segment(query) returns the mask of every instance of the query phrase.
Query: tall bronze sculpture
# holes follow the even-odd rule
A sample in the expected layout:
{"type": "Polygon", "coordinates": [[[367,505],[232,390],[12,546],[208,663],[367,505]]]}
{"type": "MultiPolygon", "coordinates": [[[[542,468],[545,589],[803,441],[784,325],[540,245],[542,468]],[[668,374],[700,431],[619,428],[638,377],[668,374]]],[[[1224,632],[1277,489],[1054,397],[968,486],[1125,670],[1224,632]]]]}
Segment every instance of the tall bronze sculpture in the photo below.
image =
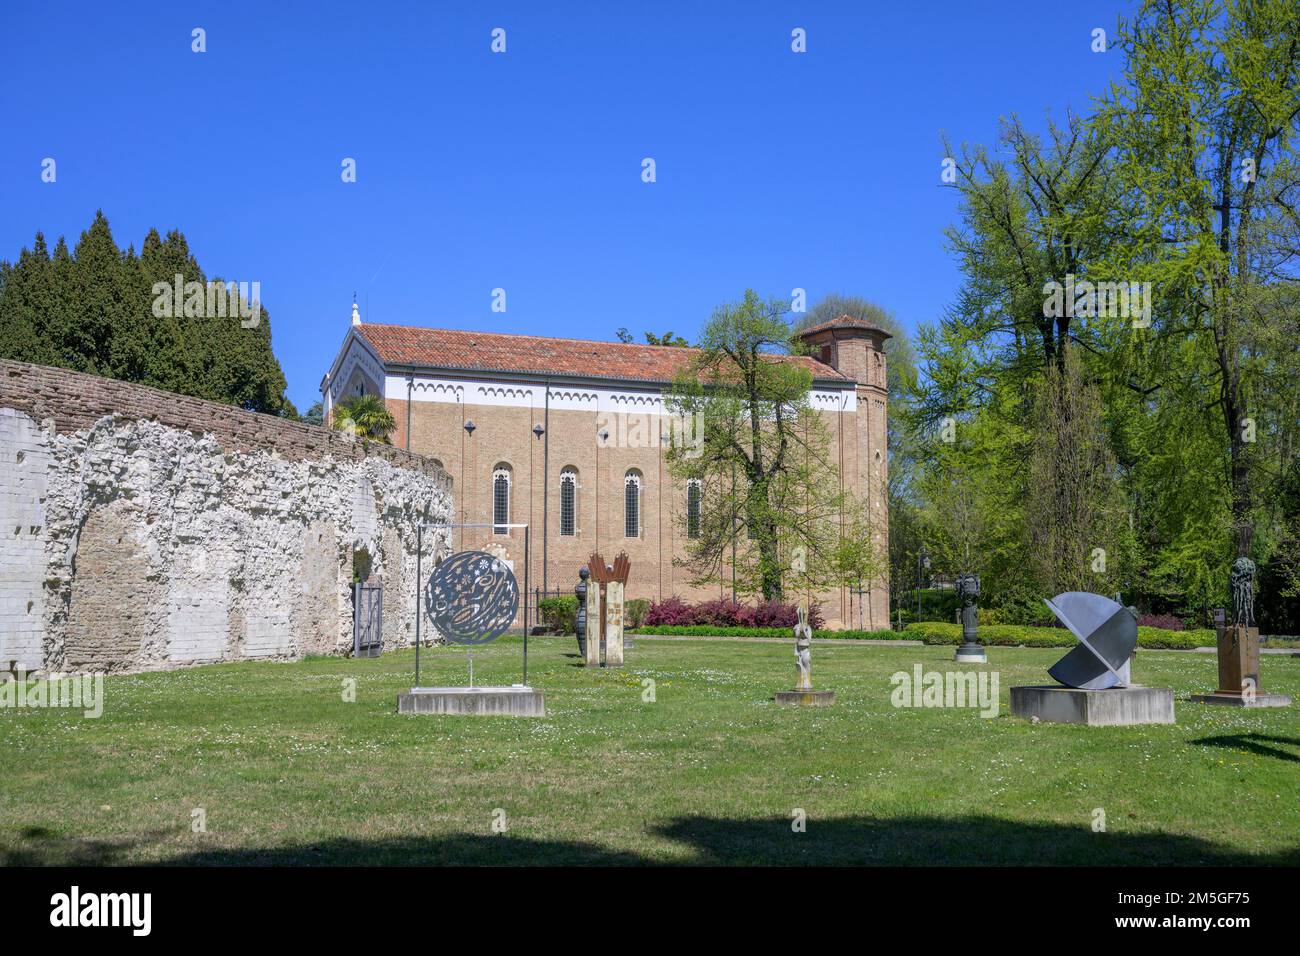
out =
{"type": "Polygon", "coordinates": [[[1216,634],[1218,670],[1218,688],[1213,693],[1192,695],[1190,699],[1197,702],[1244,707],[1273,707],[1288,706],[1292,699],[1287,695],[1263,693],[1260,684],[1260,645],[1258,628],[1254,626],[1254,579],[1257,567],[1249,557],[1240,556],[1233,562],[1229,578],[1232,613],[1231,625],[1216,619],[1216,634]]]}
{"type": "Polygon", "coordinates": [[[962,628],[962,642],[955,655],[955,660],[961,662],[987,663],[987,653],[978,640],[978,614],[977,603],[980,585],[978,575],[963,573],[957,577],[955,584],[956,594],[961,605],[960,612],[962,628]]]}

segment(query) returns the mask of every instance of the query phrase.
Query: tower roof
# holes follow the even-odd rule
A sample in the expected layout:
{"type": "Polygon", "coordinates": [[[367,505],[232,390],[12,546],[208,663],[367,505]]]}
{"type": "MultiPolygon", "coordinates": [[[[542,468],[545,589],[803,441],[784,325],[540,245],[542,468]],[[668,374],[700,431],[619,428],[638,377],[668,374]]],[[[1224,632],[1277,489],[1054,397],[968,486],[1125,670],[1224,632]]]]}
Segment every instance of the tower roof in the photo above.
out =
{"type": "Polygon", "coordinates": [[[805,339],[823,332],[841,330],[867,332],[883,339],[892,338],[892,334],[883,328],[868,321],[845,314],[842,314],[836,318],[822,322],[800,331],[799,336],[805,339]]]}

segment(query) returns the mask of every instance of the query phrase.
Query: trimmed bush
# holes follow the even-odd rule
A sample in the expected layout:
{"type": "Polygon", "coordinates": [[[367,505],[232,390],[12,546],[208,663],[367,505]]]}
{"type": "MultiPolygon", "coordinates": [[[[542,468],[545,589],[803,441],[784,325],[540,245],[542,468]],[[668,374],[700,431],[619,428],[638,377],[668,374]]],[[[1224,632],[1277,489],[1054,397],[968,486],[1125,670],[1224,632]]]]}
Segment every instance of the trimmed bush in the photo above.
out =
{"type": "Polygon", "coordinates": [[[625,614],[627,626],[634,629],[642,626],[645,622],[651,602],[647,599],[633,599],[625,602],[625,614]]]}
{"type": "MultiPolygon", "coordinates": [[[[1068,647],[1078,642],[1067,629],[1016,625],[992,625],[978,629],[979,643],[989,646],[1068,647]]],[[[1138,647],[1153,649],[1186,649],[1215,645],[1214,631],[1203,630],[1178,632],[1148,627],[1138,627],[1138,647]]],[[[922,622],[906,626],[903,636],[935,645],[958,645],[962,638],[961,625],[935,622],[922,622]]]]}
{"type": "Polygon", "coordinates": [[[551,633],[563,635],[576,635],[578,602],[576,596],[559,597],[542,599],[539,603],[539,609],[544,626],[551,633]]]}
{"type": "MultiPolygon", "coordinates": [[[[792,628],[695,625],[647,625],[634,632],[643,635],[756,637],[793,639],[792,628]]],[[[909,639],[903,633],[891,630],[871,631],[844,630],[840,631],[820,629],[813,632],[816,639],[877,640],[892,640],[909,639]]]]}

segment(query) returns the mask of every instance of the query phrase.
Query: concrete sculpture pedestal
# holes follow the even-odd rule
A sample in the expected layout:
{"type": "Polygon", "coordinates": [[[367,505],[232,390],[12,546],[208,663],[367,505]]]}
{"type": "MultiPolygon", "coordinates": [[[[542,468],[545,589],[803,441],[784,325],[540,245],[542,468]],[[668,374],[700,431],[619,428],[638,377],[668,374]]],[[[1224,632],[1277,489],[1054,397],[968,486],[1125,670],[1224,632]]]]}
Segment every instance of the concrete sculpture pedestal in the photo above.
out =
{"type": "Polygon", "coordinates": [[[1217,627],[1218,688],[1214,693],[1191,695],[1190,700],[1195,702],[1247,708],[1285,707],[1291,705],[1292,700],[1288,695],[1263,693],[1259,687],[1259,637],[1257,628],[1243,625],[1217,627]]]}
{"type": "Polygon", "coordinates": [[[1292,703],[1292,698],[1287,695],[1267,693],[1244,694],[1243,693],[1216,692],[1208,694],[1199,694],[1191,695],[1189,699],[1194,702],[1248,708],[1289,707],[1292,703]]]}
{"type": "Polygon", "coordinates": [[[1012,687],[1010,697],[1012,715],[1048,722],[1070,723],[1094,726],[1126,726],[1146,724],[1175,724],[1173,690],[1169,688],[1156,688],[1134,685],[1091,690],[1053,685],[1012,687]]]}
{"type": "Polygon", "coordinates": [[[777,692],[775,696],[776,701],[779,705],[792,706],[828,706],[834,703],[834,691],[826,690],[796,690],[777,692]]]}
{"type": "Polygon", "coordinates": [[[545,717],[545,707],[543,691],[522,685],[514,685],[507,687],[498,686],[468,687],[416,687],[405,693],[398,693],[398,713],[403,714],[434,714],[455,715],[545,717]]]}

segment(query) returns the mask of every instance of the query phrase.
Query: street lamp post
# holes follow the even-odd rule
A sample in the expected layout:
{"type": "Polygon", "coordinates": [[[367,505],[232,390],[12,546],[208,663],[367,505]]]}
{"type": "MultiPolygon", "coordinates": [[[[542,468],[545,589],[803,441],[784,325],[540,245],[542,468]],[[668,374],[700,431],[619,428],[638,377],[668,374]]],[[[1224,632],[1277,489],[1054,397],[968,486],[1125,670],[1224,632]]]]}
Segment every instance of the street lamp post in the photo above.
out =
{"type": "Polygon", "coordinates": [[[924,548],[921,548],[918,553],[917,592],[917,621],[920,622],[921,618],[921,598],[922,572],[923,568],[927,571],[930,567],[930,558],[926,553],[924,548]]]}

